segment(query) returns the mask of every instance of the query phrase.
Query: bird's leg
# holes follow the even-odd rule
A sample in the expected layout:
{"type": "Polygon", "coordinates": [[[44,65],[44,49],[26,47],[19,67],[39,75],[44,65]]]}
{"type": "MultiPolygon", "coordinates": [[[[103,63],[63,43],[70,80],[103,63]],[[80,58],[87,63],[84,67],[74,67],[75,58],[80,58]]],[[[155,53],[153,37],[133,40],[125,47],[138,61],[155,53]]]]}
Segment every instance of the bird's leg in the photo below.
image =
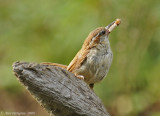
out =
{"type": "Polygon", "coordinates": [[[90,84],[89,85],[89,86],[93,91],[94,83],[90,84]]]}

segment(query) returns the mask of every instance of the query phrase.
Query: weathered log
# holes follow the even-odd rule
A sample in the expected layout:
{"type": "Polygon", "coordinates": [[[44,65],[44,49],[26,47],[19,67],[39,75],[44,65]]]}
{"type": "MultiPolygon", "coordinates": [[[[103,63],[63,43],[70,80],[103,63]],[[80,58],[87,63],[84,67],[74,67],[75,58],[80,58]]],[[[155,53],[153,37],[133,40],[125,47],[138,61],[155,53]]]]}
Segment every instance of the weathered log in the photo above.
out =
{"type": "Polygon", "coordinates": [[[18,79],[27,89],[36,100],[51,114],[49,115],[62,116],[109,116],[105,108],[101,102],[101,101],[96,95],[89,87],[84,81],[77,78],[70,72],[66,70],[56,66],[32,63],[21,62],[17,62],[13,64],[13,70],[18,79]]]}

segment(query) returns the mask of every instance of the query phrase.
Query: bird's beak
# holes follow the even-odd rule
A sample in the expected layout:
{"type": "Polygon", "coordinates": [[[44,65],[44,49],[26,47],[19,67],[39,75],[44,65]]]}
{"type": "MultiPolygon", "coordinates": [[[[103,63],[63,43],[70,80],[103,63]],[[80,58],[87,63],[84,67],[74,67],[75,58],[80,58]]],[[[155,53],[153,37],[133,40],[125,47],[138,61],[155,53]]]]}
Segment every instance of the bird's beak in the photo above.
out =
{"type": "Polygon", "coordinates": [[[115,19],[117,20],[113,22],[104,28],[106,28],[106,29],[109,33],[122,22],[121,21],[120,19],[115,19]]]}
{"type": "Polygon", "coordinates": [[[105,27],[107,30],[116,22],[114,20],[113,22],[109,24],[109,25],[105,27]]]}

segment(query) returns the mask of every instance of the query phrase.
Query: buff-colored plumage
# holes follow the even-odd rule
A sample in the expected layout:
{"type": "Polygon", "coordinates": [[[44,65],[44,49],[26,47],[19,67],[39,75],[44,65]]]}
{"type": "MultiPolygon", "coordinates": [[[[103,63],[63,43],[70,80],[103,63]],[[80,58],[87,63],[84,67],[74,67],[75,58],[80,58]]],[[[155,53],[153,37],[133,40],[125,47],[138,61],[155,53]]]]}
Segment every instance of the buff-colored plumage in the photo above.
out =
{"type": "Polygon", "coordinates": [[[121,23],[120,19],[118,19],[106,27],[100,27],[92,31],[85,40],[82,46],[82,47],[73,59],[69,64],[68,66],[54,63],[44,63],[48,65],[53,65],[58,66],[67,70],[73,73],[79,78],[84,79],[85,82],[89,84],[92,89],[94,84],[95,83],[101,81],[107,74],[111,65],[113,56],[112,53],[108,36],[111,31],[118,25],[121,23]]]}
{"type": "MultiPolygon", "coordinates": [[[[84,42],[82,47],[78,53],[76,55],[73,60],[72,60],[67,68],[68,71],[73,72],[77,67],[78,69],[80,65],[81,67],[81,64],[85,61],[86,57],[90,50],[94,45],[90,46],[89,45],[92,38],[99,32],[103,29],[105,28],[103,27],[99,27],[101,28],[98,28],[91,32],[84,42]]],[[[98,42],[99,37],[96,38],[97,42],[95,44],[99,43],[98,42]]]]}

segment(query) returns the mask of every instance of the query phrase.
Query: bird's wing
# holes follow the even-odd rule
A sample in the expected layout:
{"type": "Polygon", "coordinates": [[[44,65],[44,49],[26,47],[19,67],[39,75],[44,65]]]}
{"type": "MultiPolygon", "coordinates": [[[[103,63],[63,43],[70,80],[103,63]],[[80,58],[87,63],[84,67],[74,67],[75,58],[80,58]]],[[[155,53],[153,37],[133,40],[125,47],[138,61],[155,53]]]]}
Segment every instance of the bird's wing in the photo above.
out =
{"type": "Polygon", "coordinates": [[[99,41],[99,36],[95,37],[95,39],[93,40],[95,40],[93,44],[90,45],[90,43],[92,39],[96,34],[97,36],[97,33],[101,31],[101,30],[105,28],[103,27],[99,27],[101,28],[98,28],[92,31],[88,36],[84,42],[84,43],[81,49],[76,55],[67,68],[68,71],[72,72],[79,67],[80,67],[82,63],[86,60],[87,54],[88,54],[90,49],[95,46],[95,43],[96,45],[99,41]]]}
{"type": "Polygon", "coordinates": [[[72,60],[67,68],[68,71],[72,72],[76,69],[81,66],[81,65],[86,59],[87,55],[89,51],[89,49],[83,50],[85,49],[81,49],[76,55],[73,60],[72,60]]]}

